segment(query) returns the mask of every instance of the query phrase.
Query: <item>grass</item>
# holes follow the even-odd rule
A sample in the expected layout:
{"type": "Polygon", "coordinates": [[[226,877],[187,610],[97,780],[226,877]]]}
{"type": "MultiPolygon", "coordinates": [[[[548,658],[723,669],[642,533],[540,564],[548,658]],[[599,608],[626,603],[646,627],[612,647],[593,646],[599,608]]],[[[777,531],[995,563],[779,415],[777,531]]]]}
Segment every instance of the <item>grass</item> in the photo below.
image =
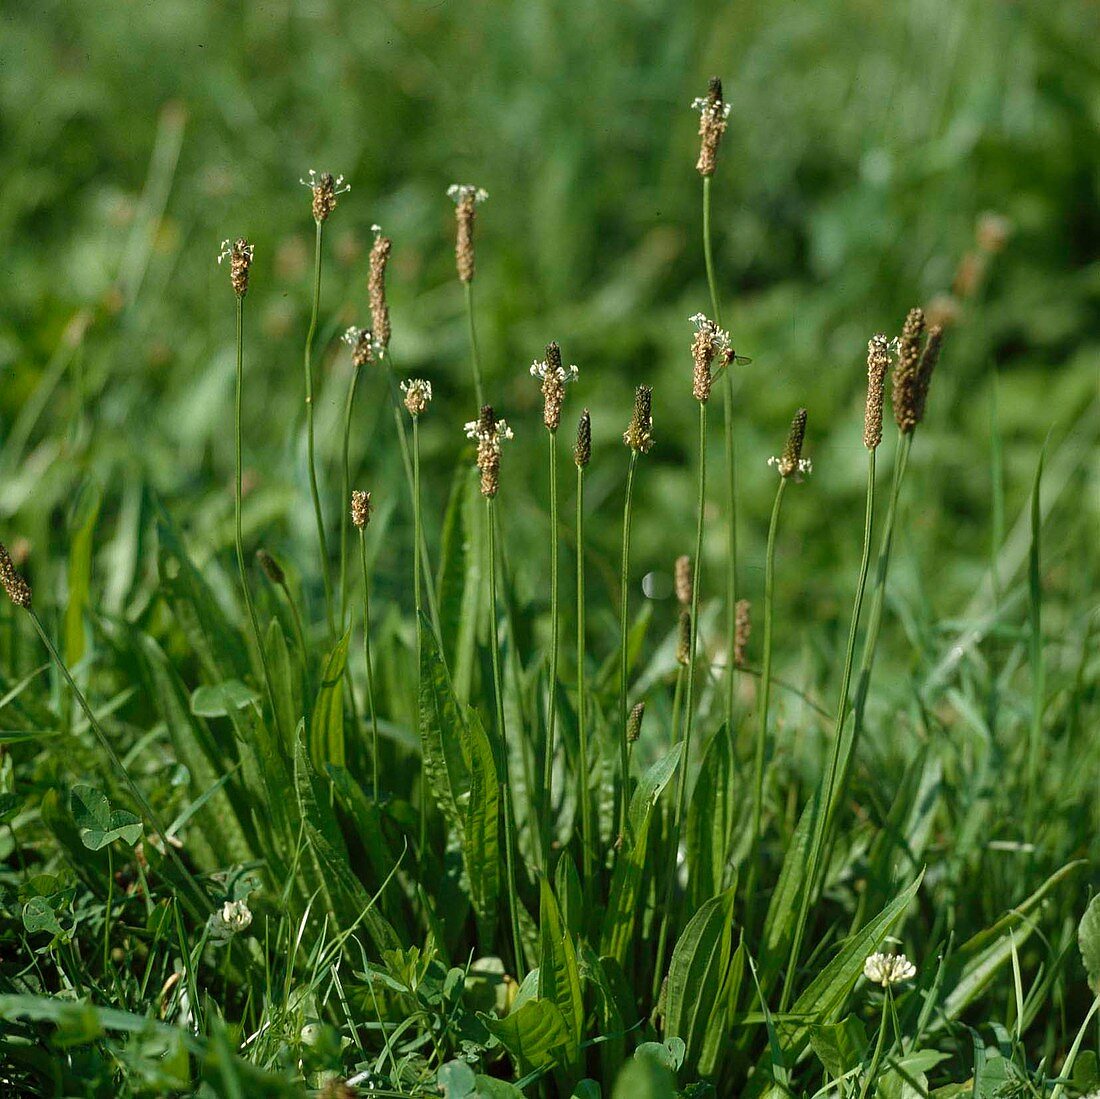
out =
{"type": "Polygon", "coordinates": [[[388,14],[388,30],[341,4],[255,21],[165,4],[161,26],[116,11],[12,23],[20,76],[3,86],[8,146],[21,163],[3,207],[14,230],[2,327],[10,374],[0,397],[0,535],[34,585],[33,613],[5,603],[0,618],[0,1081],[13,1095],[342,1094],[497,1096],[920,1095],[1073,1099],[1097,1089],[1100,946],[1096,624],[1094,302],[1079,181],[1088,150],[1087,51],[1069,43],[1070,11],[753,7],[734,20],[691,8],[652,33],[659,10],[593,14],[580,37],[541,2],[499,20],[486,6],[388,14]],[[867,456],[860,439],[866,338],[951,289],[953,315],[922,423],[867,456]],[[553,337],[581,367],[565,398],[565,420],[591,407],[594,442],[571,490],[524,364],[553,337]],[[389,278],[396,353],[357,369],[338,337],[365,307],[365,226],[378,219],[395,241],[389,278]],[[721,301],[745,363],[723,372],[721,429],[692,396],[689,314],[721,301]],[[725,72],[732,120],[700,210],[689,100],[704,88],[694,58],[725,72]],[[311,132],[353,182],[310,249],[310,197],[279,157],[311,132]],[[448,181],[485,183],[477,221],[477,292],[454,277],[448,181]],[[793,406],[807,406],[814,471],[793,494],[767,462],[793,406]],[[258,243],[245,309],[217,264],[202,243],[242,231],[258,243]],[[305,59],[240,77],[231,45],[271,43],[282,28],[305,59]],[[652,383],[656,441],[643,458],[620,442],[635,385],[652,383]],[[339,68],[375,50],[369,114],[386,159],[363,146],[363,110],[339,68]],[[693,549],[688,665],[679,664],[671,564],[693,549]],[[514,442],[463,440],[481,391],[515,429],[514,442]],[[759,629],[742,668],[730,669],[732,601],[749,597],[759,629]],[[347,568],[348,486],[372,490],[373,515],[357,532],[360,568],[347,568]],[[861,975],[874,952],[906,953],[916,976],[884,988],[861,975]],[[33,134],[18,107],[44,56],[68,84],[42,87],[33,134]],[[435,398],[407,423],[396,383],[406,372],[432,380],[435,398]],[[211,44],[201,67],[147,48],[197,34],[211,44]],[[119,113],[66,114],[66,96],[97,87],[119,113]],[[187,103],[139,110],[120,89],[161,104],[151,80],[178,84],[187,103]],[[307,425],[292,350],[306,331],[307,425]],[[1007,242],[980,212],[992,206],[1016,224],[1007,242]],[[626,714],[646,704],[641,739],[626,742],[626,714]],[[533,41],[540,68],[520,76],[511,65],[533,41]],[[124,30],[131,45],[113,70],[102,61],[124,30]],[[30,167],[63,149],[50,182],[30,167]],[[152,78],[129,54],[158,55],[152,78]]]}

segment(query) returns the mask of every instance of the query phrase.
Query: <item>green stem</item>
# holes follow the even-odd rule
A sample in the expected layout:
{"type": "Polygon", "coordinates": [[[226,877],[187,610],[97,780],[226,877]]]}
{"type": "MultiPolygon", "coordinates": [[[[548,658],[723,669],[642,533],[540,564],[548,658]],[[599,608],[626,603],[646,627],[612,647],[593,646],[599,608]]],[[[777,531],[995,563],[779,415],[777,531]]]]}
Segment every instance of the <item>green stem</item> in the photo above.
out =
{"type": "Polygon", "coordinates": [[[618,726],[617,732],[620,748],[621,795],[620,818],[620,835],[625,841],[630,795],[629,768],[629,748],[626,732],[628,703],[627,699],[628,685],[628,575],[633,486],[637,463],[638,451],[631,449],[625,493],[622,544],[620,584],[620,670],[618,726]]]}
{"type": "Polygon", "coordinates": [[[520,928],[515,866],[515,825],[510,783],[503,692],[503,680],[500,663],[497,611],[496,519],[493,497],[487,497],[489,568],[489,602],[492,662],[497,724],[502,765],[501,781],[505,832],[506,867],[512,941],[517,980],[522,979],[524,966],[520,928]]]}
{"type": "Polygon", "coordinates": [[[351,493],[350,476],[350,436],[353,406],[360,373],[360,366],[354,366],[349,385],[344,414],[342,449],[342,480],[340,540],[340,624],[342,632],[346,621],[348,596],[347,585],[347,544],[350,522],[349,506],[351,493]]]}
{"type": "MultiPolygon", "coordinates": [[[[416,624],[417,697],[420,698],[420,682],[422,651],[421,600],[421,562],[415,547],[421,544],[421,497],[419,423],[419,415],[412,415],[413,500],[414,536],[413,570],[414,574],[414,601],[416,624]]],[[[420,851],[425,853],[427,822],[430,809],[429,786],[426,766],[422,753],[421,768],[421,798],[419,828],[420,851]]]]}
{"type": "Polygon", "coordinates": [[[590,771],[585,695],[586,631],[585,598],[584,467],[577,466],[576,534],[577,576],[577,655],[578,699],[577,704],[580,769],[580,794],[582,829],[582,860],[586,888],[592,879],[593,867],[593,841],[591,816],[590,771]]]}
{"type": "Polygon", "coordinates": [[[1032,839],[1036,834],[1036,817],[1038,802],[1043,709],[1045,692],[1045,670],[1043,657],[1042,628],[1041,539],[1042,518],[1041,505],[1041,485],[1045,453],[1045,444],[1039,460],[1032,489],[1030,505],[1030,540],[1028,556],[1029,632],[1029,660],[1031,679],[1031,708],[1027,747],[1028,769],[1027,836],[1032,839]]]}
{"type": "Polygon", "coordinates": [[[113,858],[110,843],[107,847],[108,871],[107,896],[104,920],[103,961],[105,977],[111,973],[109,945],[111,912],[113,901],[113,891],[114,881],[113,858]]]}
{"type": "Polygon", "coordinates": [[[313,343],[318,319],[321,285],[321,266],[323,223],[317,221],[315,237],[314,272],[311,318],[305,346],[304,363],[306,395],[308,473],[318,538],[321,571],[324,587],[327,618],[330,633],[334,639],[336,635],[331,582],[329,572],[328,552],[323,513],[316,472],[314,414],[314,388],[312,358],[313,343]]]}
{"type": "Polygon", "coordinates": [[[696,668],[699,629],[698,624],[703,538],[705,515],[707,418],[707,403],[700,401],[699,406],[699,464],[695,553],[692,564],[692,584],[690,638],[686,678],[686,698],[684,706],[682,750],[678,767],[676,799],[669,838],[669,855],[661,927],[659,935],[656,967],[654,973],[654,997],[658,994],[664,975],[663,971],[673,904],[679,846],[687,794],[687,777],[694,723],[696,668]]]}
{"type": "Polygon", "coordinates": [[[361,569],[362,573],[363,599],[364,656],[366,672],[366,690],[372,733],[372,779],[374,800],[377,804],[379,797],[379,734],[375,707],[370,639],[370,629],[369,580],[365,539],[365,530],[360,527],[359,536],[361,569]]]}
{"type": "Polygon", "coordinates": [[[770,700],[774,604],[774,568],[775,546],[782,501],[788,478],[780,477],[770,520],[766,553],[764,604],[764,632],[759,704],[759,717],[754,756],[752,817],[751,822],[751,844],[748,894],[750,906],[753,902],[758,871],[763,814],[765,760],[767,751],[768,721],[770,700]]]}
{"type": "Polygon", "coordinates": [[[809,857],[780,1005],[780,1013],[786,1010],[791,995],[810,905],[816,895],[818,874],[822,871],[821,858],[826,841],[825,825],[841,760],[843,730],[849,711],[848,701],[854,662],[854,654],[869,568],[873,527],[876,459],[875,449],[868,451],[868,461],[864,532],[861,562],[851,617],[833,735],[833,745],[825,778],[817,798],[809,857]]]}
{"type": "Polygon", "coordinates": [[[882,1057],[884,1045],[888,1007],[891,1001],[891,988],[887,985],[878,1035],[872,1061],[865,1076],[861,1083],[859,1099],[866,1099],[871,1086],[877,1076],[878,1070],[882,1057]]]}
{"type": "Polygon", "coordinates": [[[194,914],[204,916],[211,910],[208,898],[169,841],[166,830],[145,796],[116,753],[83,693],[76,683],[33,608],[28,607],[27,612],[43,644],[71,690],[86,718],[100,746],[155,833],[161,837],[167,858],[174,863],[178,872],[193,894],[188,900],[188,904],[194,914]]]}
{"type": "Polygon", "coordinates": [[[235,548],[242,591],[258,652],[267,695],[276,729],[280,728],[279,716],[264,644],[246,573],[242,529],[243,466],[242,451],[243,358],[243,297],[238,296],[236,300],[236,384],[235,407],[235,548]]]}
{"type": "Polygon", "coordinates": [[[547,713],[547,725],[543,780],[543,795],[545,799],[546,861],[548,862],[553,829],[551,818],[553,803],[552,792],[554,759],[556,743],[556,704],[558,669],[559,631],[558,520],[558,497],[556,467],[556,452],[557,434],[552,430],[549,434],[549,478],[551,545],[551,643],[547,713]]]}
{"type": "MultiPolygon", "coordinates": [[[[733,737],[737,676],[732,660],[736,628],[737,578],[737,511],[735,445],[733,425],[733,392],[732,363],[723,370],[723,437],[726,474],[727,524],[726,597],[728,651],[726,710],[727,734],[733,737]]],[[[711,220],[711,191],[712,177],[704,175],[702,183],[702,229],[704,258],[714,322],[721,329],[722,323],[712,245],[711,220]]]]}
{"type": "Polygon", "coordinates": [[[472,282],[467,281],[463,283],[471,356],[471,364],[477,401],[479,408],[485,404],[481,373],[481,362],[474,315],[472,282]]]}
{"type": "MultiPolygon", "coordinates": [[[[284,577],[280,585],[283,594],[290,608],[293,627],[299,651],[303,677],[303,683],[308,706],[308,700],[311,696],[310,680],[308,666],[308,651],[306,645],[304,630],[300,611],[284,577]]],[[[309,714],[307,708],[306,718],[308,722],[309,714]]]]}

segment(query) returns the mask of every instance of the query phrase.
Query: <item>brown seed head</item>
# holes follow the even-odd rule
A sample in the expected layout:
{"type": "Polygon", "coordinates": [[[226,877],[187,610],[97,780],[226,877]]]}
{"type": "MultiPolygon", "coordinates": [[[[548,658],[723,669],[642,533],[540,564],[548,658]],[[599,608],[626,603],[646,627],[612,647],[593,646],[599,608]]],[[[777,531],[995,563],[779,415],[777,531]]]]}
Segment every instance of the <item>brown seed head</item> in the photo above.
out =
{"type": "Polygon", "coordinates": [[[653,445],[652,424],[652,388],[647,385],[641,385],[636,388],[632,418],[623,437],[625,445],[637,453],[646,454],[653,445]]]}
{"type": "Polygon", "coordinates": [[[342,338],[343,342],[351,348],[353,366],[358,370],[374,361],[375,342],[371,329],[352,326],[347,329],[342,338]]]}
{"type": "Polygon", "coordinates": [[[300,181],[311,190],[312,198],[311,210],[314,220],[319,225],[324,223],[336,208],[338,196],[350,190],[350,185],[346,184],[342,175],[337,177],[326,171],[319,174],[310,169],[308,180],[304,179],[300,181]]]}
{"type": "Polygon", "coordinates": [[[499,488],[499,478],[501,447],[502,441],[513,439],[513,433],[504,419],[498,419],[491,405],[484,405],[480,411],[479,418],[466,424],[465,429],[467,437],[477,442],[477,457],[476,462],[480,475],[480,488],[482,495],[488,498],[495,497],[499,488]]]}
{"type": "Polygon", "coordinates": [[[678,621],[678,629],[676,659],[680,665],[686,666],[690,663],[692,640],[692,619],[690,610],[683,608],[680,613],[678,621]]]}
{"type": "Polygon", "coordinates": [[[218,258],[219,265],[225,260],[229,260],[230,282],[237,297],[243,299],[248,290],[250,269],[254,256],[254,248],[245,238],[239,238],[234,241],[223,240],[218,258]]]}
{"type": "Polygon", "coordinates": [[[424,412],[432,398],[432,388],[431,383],[423,379],[408,379],[401,383],[399,388],[404,395],[404,405],[411,416],[417,417],[424,412]]]}
{"type": "Polygon", "coordinates": [[[795,475],[810,472],[811,466],[808,459],[803,459],[802,455],[807,419],[807,411],[802,407],[796,413],[792,420],[784,450],[776,463],[779,474],[785,479],[795,475]]]}
{"type": "Polygon", "coordinates": [[[27,609],[31,608],[32,598],[32,590],[29,584],[16,568],[6,547],[0,542],[0,582],[9,598],[15,606],[27,609]]]}
{"type": "Polygon", "coordinates": [[[448,194],[456,203],[456,266],[459,279],[464,283],[472,282],[475,270],[473,231],[477,205],[488,197],[487,192],[477,186],[453,184],[448,189],[448,194]]]}
{"type": "Polygon", "coordinates": [[[881,442],[882,432],[885,375],[890,363],[889,342],[884,334],[879,333],[873,336],[868,345],[867,367],[868,377],[863,441],[866,449],[875,450],[881,442]]]}
{"type": "Polygon", "coordinates": [[[386,296],[385,278],[386,268],[392,248],[392,240],[382,235],[376,226],[376,234],[369,258],[368,291],[371,316],[371,325],[380,356],[384,356],[390,342],[391,328],[389,309],[386,296]]]}
{"type": "Polygon", "coordinates": [[[691,349],[693,364],[693,397],[702,403],[708,401],[711,392],[713,380],[713,366],[716,355],[721,352],[724,356],[731,351],[729,336],[702,313],[698,313],[689,319],[697,326],[691,349]]]}
{"type": "Polygon", "coordinates": [[[582,413],[578,423],[576,442],[574,449],[574,459],[577,466],[582,469],[588,465],[591,459],[591,417],[587,407],[582,413]]]}
{"type": "Polygon", "coordinates": [[[926,325],[924,311],[916,307],[907,314],[897,348],[897,361],[893,371],[892,384],[892,402],[895,419],[901,433],[911,433],[918,421],[917,414],[919,400],[918,391],[919,383],[918,379],[923,337],[926,325]]]}
{"type": "Polygon", "coordinates": [[[751,632],[751,606],[748,600],[742,599],[737,602],[735,608],[735,630],[733,659],[736,667],[745,667],[747,648],[751,632]]]}
{"type": "Polygon", "coordinates": [[[264,549],[260,549],[256,551],[256,560],[271,583],[277,586],[282,586],[285,582],[285,572],[274,557],[264,549]]]}
{"type": "Polygon", "coordinates": [[[690,606],[693,594],[693,579],[692,560],[689,555],[681,555],[676,558],[674,570],[674,584],[676,597],[681,606],[690,606]]]}
{"type": "Polygon", "coordinates": [[[576,366],[570,366],[567,370],[562,364],[560,349],[556,342],[551,342],[546,349],[546,358],[543,362],[535,361],[530,368],[531,375],[541,381],[541,392],[544,400],[543,419],[545,425],[552,433],[558,431],[567,383],[576,379],[578,372],[576,366]]]}
{"type": "Polygon", "coordinates": [[[369,523],[373,509],[370,492],[354,489],[351,495],[350,512],[353,524],[359,529],[364,529],[369,523]]]}
{"type": "Polygon", "coordinates": [[[644,716],[646,705],[644,701],[640,701],[633,706],[628,717],[626,728],[626,738],[629,744],[637,742],[640,737],[642,723],[644,716]]]}
{"type": "Polygon", "coordinates": [[[920,423],[924,417],[927,398],[933,373],[938,362],[942,346],[944,330],[942,326],[934,325],[929,329],[927,341],[918,366],[916,386],[916,423],[920,423]]]}
{"type": "Polygon", "coordinates": [[[700,113],[699,135],[700,139],[700,150],[696,167],[698,172],[705,177],[712,176],[715,170],[718,149],[722,136],[726,129],[730,107],[723,99],[721,79],[714,77],[709,82],[707,96],[696,99],[691,106],[700,113]]]}

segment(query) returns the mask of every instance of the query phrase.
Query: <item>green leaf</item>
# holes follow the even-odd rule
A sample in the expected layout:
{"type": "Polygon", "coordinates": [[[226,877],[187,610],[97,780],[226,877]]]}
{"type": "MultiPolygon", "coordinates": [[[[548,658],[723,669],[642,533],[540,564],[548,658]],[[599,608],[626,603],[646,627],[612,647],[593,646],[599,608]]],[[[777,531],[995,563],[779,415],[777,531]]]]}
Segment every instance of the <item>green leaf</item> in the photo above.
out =
{"type": "Polygon", "coordinates": [[[587,1078],[578,1082],[571,1091],[570,1099],[601,1099],[602,1093],[600,1086],[595,1080],[587,1078]]]}
{"type": "Polygon", "coordinates": [[[686,832],[688,852],[687,859],[691,874],[690,887],[693,906],[697,907],[720,892],[729,884],[727,867],[730,843],[736,819],[735,772],[732,748],[727,728],[723,724],[712,737],[705,752],[689,805],[686,832]]]}
{"type": "Polygon", "coordinates": [[[498,1019],[485,1015],[479,1016],[492,1034],[497,1037],[505,1048],[516,1060],[522,1074],[556,1063],[560,1052],[571,1041],[567,1025],[555,1003],[540,999],[528,1001],[503,1019],[498,1019]]]}
{"type": "Polygon", "coordinates": [[[708,901],[695,913],[677,942],[672,955],[667,984],[665,1027],[666,1039],[680,1037],[686,1045],[686,1063],[690,1072],[696,1068],[707,1031],[713,1024],[724,1029],[725,1015],[721,994],[726,978],[732,951],[732,917],[734,897],[731,889],[708,901]]]}
{"type": "Polygon", "coordinates": [[[83,659],[86,646],[84,616],[89,604],[94,532],[100,508],[101,494],[98,488],[91,486],[81,492],[75,508],[69,553],[68,596],[64,619],[64,650],[67,663],[71,666],[83,659]]]}
{"type": "Polygon", "coordinates": [[[834,1078],[838,1078],[861,1063],[867,1048],[867,1036],[863,1021],[856,1016],[850,1015],[838,1023],[812,1024],[810,1030],[810,1044],[827,1072],[834,1078]]]}
{"type": "Polygon", "coordinates": [[[23,803],[23,797],[13,792],[0,793],[0,823],[6,823],[13,819],[18,813],[23,803]]]}
{"type": "Polygon", "coordinates": [[[611,1099],[676,1099],[676,1085],[675,1078],[666,1066],[651,1057],[643,1057],[626,1063],[616,1080],[611,1099]]]}
{"type": "Polygon", "coordinates": [[[478,919],[480,932],[486,947],[492,943],[499,906],[501,856],[499,838],[500,786],[493,748],[478,713],[470,707],[461,728],[462,745],[470,783],[466,799],[461,840],[471,902],[478,919]]]}
{"type": "Polygon", "coordinates": [[[259,695],[239,680],[231,679],[217,684],[203,685],[195,689],[190,698],[190,712],[198,717],[211,718],[228,716],[231,711],[242,709],[259,700],[259,695]]]}
{"type": "Polygon", "coordinates": [[[579,1069],[579,1058],[584,1019],[583,995],[575,947],[562,919],[559,907],[548,882],[543,878],[540,889],[540,940],[539,999],[553,1001],[559,1009],[565,1024],[568,1038],[564,1051],[564,1066],[569,1072],[579,1069]]]}
{"type": "Polygon", "coordinates": [[[438,1070],[436,1083],[438,1087],[442,1089],[444,1099],[469,1099],[475,1095],[477,1086],[476,1076],[469,1064],[463,1061],[455,1060],[443,1064],[438,1070]]]}
{"type": "Polygon", "coordinates": [[[460,799],[471,784],[462,750],[463,721],[431,628],[422,619],[419,706],[421,746],[424,770],[436,802],[448,823],[461,833],[466,816],[460,810],[460,799]]]}
{"type": "Polygon", "coordinates": [[[525,1099],[523,1092],[510,1082],[479,1074],[476,1078],[477,1087],[476,1094],[477,1099],[525,1099]]]}
{"type": "Polygon", "coordinates": [[[1078,930],[1078,942],[1083,964],[1088,976],[1089,986],[1096,995],[1100,996],[1100,893],[1093,897],[1080,922],[1078,930]]]}
{"type": "Polygon", "coordinates": [[[98,851],[118,839],[132,847],[141,836],[143,826],[139,818],[133,814],[123,810],[112,810],[106,796],[91,786],[77,785],[72,788],[70,796],[70,806],[82,842],[89,850],[98,851]]]}
{"type": "Polygon", "coordinates": [[[667,1067],[673,1072],[678,1071],[684,1062],[686,1051],[686,1046],[683,1040],[677,1037],[672,1037],[662,1043],[654,1042],[643,1042],[635,1049],[634,1056],[637,1060],[646,1057],[651,1057],[667,1067]]]}
{"type": "Polygon", "coordinates": [[[59,921],[53,908],[45,897],[37,896],[30,899],[24,906],[22,912],[22,919],[23,925],[27,932],[31,934],[42,932],[47,932],[58,937],[65,937],[67,933],[59,921]]]}
{"type": "Polygon", "coordinates": [[[310,755],[319,770],[329,763],[339,766],[345,766],[344,709],[344,694],[343,681],[347,663],[348,646],[351,632],[349,627],[327,658],[310,725],[310,755]]]}

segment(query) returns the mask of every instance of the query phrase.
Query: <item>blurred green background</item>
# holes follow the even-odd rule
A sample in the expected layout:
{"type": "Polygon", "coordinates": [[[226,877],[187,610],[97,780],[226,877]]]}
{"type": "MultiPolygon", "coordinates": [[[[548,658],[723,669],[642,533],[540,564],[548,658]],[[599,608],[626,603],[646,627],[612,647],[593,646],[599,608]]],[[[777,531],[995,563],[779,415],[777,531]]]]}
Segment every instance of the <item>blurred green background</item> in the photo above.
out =
{"type": "MultiPolygon", "coordinates": [[[[635,578],[669,567],[692,540],[695,406],[690,397],[689,314],[708,307],[701,252],[695,97],[719,73],[733,108],[714,183],[716,252],[726,323],[751,365],[738,368],[737,423],[745,595],[757,597],[774,474],[766,466],[798,404],[809,407],[813,477],[789,498],[779,555],[782,612],[844,618],[859,548],[864,460],[860,434],[866,338],[877,329],[895,333],[911,304],[949,309],[955,319],[915,451],[895,599],[933,621],[962,616],[1003,544],[1002,583],[1018,578],[1027,542],[1011,535],[1048,430],[1049,586],[1072,622],[1095,585],[1100,278],[1100,7],[1086,0],[938,0],[704,3],[670,0],[377,3],[274,0],[244,4],[44,1],[3,7],[0,125],[4,259],[0,273],[0,515],[5,539],[29,538],[34,579],[61,597],[66,541],[81,489],[102,488],[95,584],[108,611],[142,605],[154,488],[189,532],[198,558],[230,560],[232,501],[233,294],[215,259],[222,238],[246,234],[258,252],[246,314],[247,537],[307,567],[314,545],[304,466],[301,350],[307,323],[312,234],[306,170],[342,172],[353,185],[329,223],[324,270],[319,427],[331,519],[341,505],[334,462],[349,364],[339,333],[366,318],[366,255],[375,221],[395,240],[390,283],[397,371],[431,378],[437,393],[423,430],[433,545],[455,465],[469,460],[460,425],[474,414],[461,290],[454,276],[452,181],[479,183],[491,196],[479,212],[476,302],[489,394],[516,430],[503,475],[511,559],[528,598],[546,597],[545,438],[529,364],[552,337],[581,371],[565,421],[592,407],[597,452],[591,475],[592,540],[607,552],[610,602],[626,455],[620,441],[635,383],[654,384],[657,444],[639,473],[635,578]],[[995,255],[974,250],[976,227],[986,211],[1005,219],[1007,238],[995,255]],[[994,380],[1001,447],[992,446],[994,380]],[[964,263],[963,292],[945,302],[964,263]],[[994,489],[1003,473],[1004,521],[994,489]]],[[[361,387],[354,434],[356,479],[380,506],[379,585],[406,603],[409,517],[383,380],[375,374],[361,387]]],[[[720,428],[714,416],[708,565],[715,587],[723,537],[719,510],[720,428]]]]}

